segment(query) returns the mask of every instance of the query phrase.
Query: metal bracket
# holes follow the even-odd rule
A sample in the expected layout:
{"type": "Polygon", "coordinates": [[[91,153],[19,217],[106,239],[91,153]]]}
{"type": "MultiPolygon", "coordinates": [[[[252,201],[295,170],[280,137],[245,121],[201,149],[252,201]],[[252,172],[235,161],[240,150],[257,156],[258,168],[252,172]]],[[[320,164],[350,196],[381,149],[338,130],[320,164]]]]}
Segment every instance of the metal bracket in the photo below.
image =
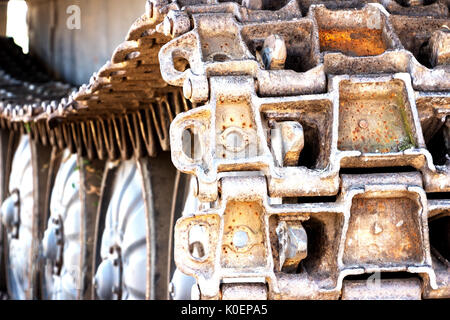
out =
{"type": "Polygon", "coordinates": [[[175,257],[178,268],[183,272],[196,278],[202,298],[218,298],[221,283],[236,283],[250,279],[264,279],[268,286],[268,297],[273,298],[339,298],[344,280],[347,276],[375,272],[408,272],[422,276],[431,293],[446,290],[446,284],[438,281],[431,258],[428,234],[428,213],[431,209],[422,186],[421,177],[417,172],[387,175],[376,174],[356,176],[342,175],[342,193],[335,202],[299,204],[271,204],[266,192],[267,185],[263,177],[224,177],[221,181],[221,196],[217,209],[209,209],[185,216],[178,221],[175,230],[175,257]],[[293,243],[296,249],[294,254],[290,255],[282,236],[280,226],[288,224],[302,226],[295,238],[302,241],[293,243]],[[201,243],[201,258],[190,244],[194,238],[201,243]],[[310,237],[315,245],[306,252],[306,243],[310,237]],[[292,257],[296,265],[286,265],[286,257],[292,257]],[[294,273],[300,264],[300,273],[294,273]]]}

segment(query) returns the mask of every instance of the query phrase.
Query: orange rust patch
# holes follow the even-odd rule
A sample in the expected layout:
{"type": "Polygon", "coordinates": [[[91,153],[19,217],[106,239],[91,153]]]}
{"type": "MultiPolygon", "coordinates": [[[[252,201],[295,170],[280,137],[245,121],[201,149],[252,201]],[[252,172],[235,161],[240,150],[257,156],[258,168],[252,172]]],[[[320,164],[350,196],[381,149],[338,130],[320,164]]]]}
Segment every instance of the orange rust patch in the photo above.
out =
{"type": "Polygon", "coordinates": [[[373,56],[382,54],[387,49],[382,37],[382,30],[363,28],[351,30],[325,29],[319,30],[320,50],[323,51],[339,51],[346,54],[356,56],[373,56]]]}
{"type": "Polygon", "coordinates": [[[246,267],[251,268],[264,266],[266,263],[266,249],[264,240],[265,235],[263,225],[264,208],[259,203],[255,202],[248,202],[228,201],[225,212],[228,214],[224,216],[224,233],[222,246],[222,250],[227,253],[221,256],[221,264],[223,268],[241,268],[246,267]],[[235,230],[245,230],[249,239],[249,243],[247,247],[243,248],[241,252],[234,246],[233,239],[235,230]]]}

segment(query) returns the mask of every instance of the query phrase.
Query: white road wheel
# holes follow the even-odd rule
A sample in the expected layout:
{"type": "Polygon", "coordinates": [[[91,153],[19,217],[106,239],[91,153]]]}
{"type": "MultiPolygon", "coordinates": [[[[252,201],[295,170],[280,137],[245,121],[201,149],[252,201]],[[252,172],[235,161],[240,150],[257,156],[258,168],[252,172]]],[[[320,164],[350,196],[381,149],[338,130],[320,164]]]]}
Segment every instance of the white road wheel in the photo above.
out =
{"type": "Polygon", "coordinates": [[[2,220],[7,229],[7,251],[6,262],[7,282],[9,289],[9,294],[12,299],[24,299],[29,298],[29,291],[32,290],[32,282],[31,275],[37,266],[32,263],[36,258],[32,256],[38,251],[33,247],[33,209],[34,205],[33,194],[33,181],[32,158],[29,138],[25,134],[21,138],[13,159],[10,177],[9,190],[10,197],[3,202],[2,209],[2,220]]]}
{"type": "Polygon", "coordinates": [[[118,169],[113,187],[113,191],[106,215],[105,226],[101,240],[101,255],[102,261],[95,276],[97,296],[101,299],[145,299],[146,293],[146,270],[147,266],[146,223],[145,208],[142,184],[142,178],[135,161],[129,160],[122,163],[118,169]]]}
{"type": "Polygon", "coordinates": [[[79,281],[83,271],[80,265],[80,254],[81,250],[80,241],[81,226],[80,223],[81,209],[80,190],[80,180],[79,169],[77,165],[77,154],[72,154],[67,150],[62,157],[62,161],[53,186],[50,204],[50,215],[43,241],[43,252],[46,260],[44,274],[45,280],[46,298],[51,299],[63,300],[76,299],[80,294],[79,281]]]}
{"type": "Polygon", "coordinates": [[[170,161],[170,153],[161,152],[157,158],[146,158],[136,159],[120,162],[109,162],[106,167],[102,187],[102,192],[97,223],[96,236],[97,242],[95,254],[95,297],[102,299],[169,299],[170,266],[169,261],[173,220],[171,214],[171,201],[170,197],[173,193],[176,171],[170,161]]]}

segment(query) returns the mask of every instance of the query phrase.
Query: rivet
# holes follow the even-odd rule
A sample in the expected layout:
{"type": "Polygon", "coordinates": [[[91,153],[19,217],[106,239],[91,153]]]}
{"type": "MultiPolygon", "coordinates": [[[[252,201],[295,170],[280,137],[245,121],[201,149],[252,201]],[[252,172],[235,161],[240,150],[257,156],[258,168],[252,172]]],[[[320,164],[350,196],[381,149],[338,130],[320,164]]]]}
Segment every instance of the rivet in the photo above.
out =
{"type": "Polygon", "coordinates": [[[364,129],[368,128],[368,124],[367,120],[365,120],[363,119],[359,121],[359,127],[363,129],[364,129]]]}

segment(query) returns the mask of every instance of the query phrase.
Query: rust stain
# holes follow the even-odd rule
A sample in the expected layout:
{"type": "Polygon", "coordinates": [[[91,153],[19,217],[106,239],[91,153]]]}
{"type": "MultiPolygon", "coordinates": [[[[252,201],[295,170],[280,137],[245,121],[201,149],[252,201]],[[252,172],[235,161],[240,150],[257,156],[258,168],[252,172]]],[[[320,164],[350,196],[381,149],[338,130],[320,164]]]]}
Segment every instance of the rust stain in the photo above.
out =
{"type": "Polygon", "coordinates": [[[414,145],[414,140],[410,131],[410,126],[408,122],[407,110],[408,106],[404,103],[404,99],[392,98],[394,96],[390,92],[384,93],[387,89],[386,84],[374,83],[357,84],[344,81],[341,85],[339,131],[338,148],[341,150],[358,150],[364,152],[373,152],[378,153],[397,152],[402,151],[414,145]],[[357,96],[350,92],[362,92],[378,90],[378,96],[373,97],[373,94],[368,93],[357,96]]]}
{"type": "Polygon", "coordinates": [[[365,263],[383,265],[389,265],[393,263],[418,262],[423,258],[421,249],[422,243],[419,223],[417,218],[420,208],[416,202],[406,197],[402,198],[355,198],[352,204],[351,215],[345,247],[344,259],[344,263],[352,264],[357,263],[365,263]],[[397,227],[398,221],[402,221],[406,228],[400,229],[397,227]]]}
{"type": "Polygon", "coordinates": [[[221,258],[221,264],[223,268],[248,267],[259,267],[265,265],[266,261],[266,249],[264,240],[263,221],[264,210],[258,202],[246,202],[230,201],[227,205],[226,210],[227,214],[224,218],[224,225],[225,231],[222,244],[222,249],[225,253],[221,258]],[[235,247],[233,241],[234,230],[245,230],[249,239],[248,246],[240,250],[235,247]]]}
{"type": "Polygon", "coordinates": [[[382,30],[363,28],[359,28],[357,29],[349,30],[331,29],[320,29],[319,32],[320,47],[321,51],[339,51],[343,53],[355,56],[373,56],[382,54],[387,49],[382,37],[382,30]]]}

